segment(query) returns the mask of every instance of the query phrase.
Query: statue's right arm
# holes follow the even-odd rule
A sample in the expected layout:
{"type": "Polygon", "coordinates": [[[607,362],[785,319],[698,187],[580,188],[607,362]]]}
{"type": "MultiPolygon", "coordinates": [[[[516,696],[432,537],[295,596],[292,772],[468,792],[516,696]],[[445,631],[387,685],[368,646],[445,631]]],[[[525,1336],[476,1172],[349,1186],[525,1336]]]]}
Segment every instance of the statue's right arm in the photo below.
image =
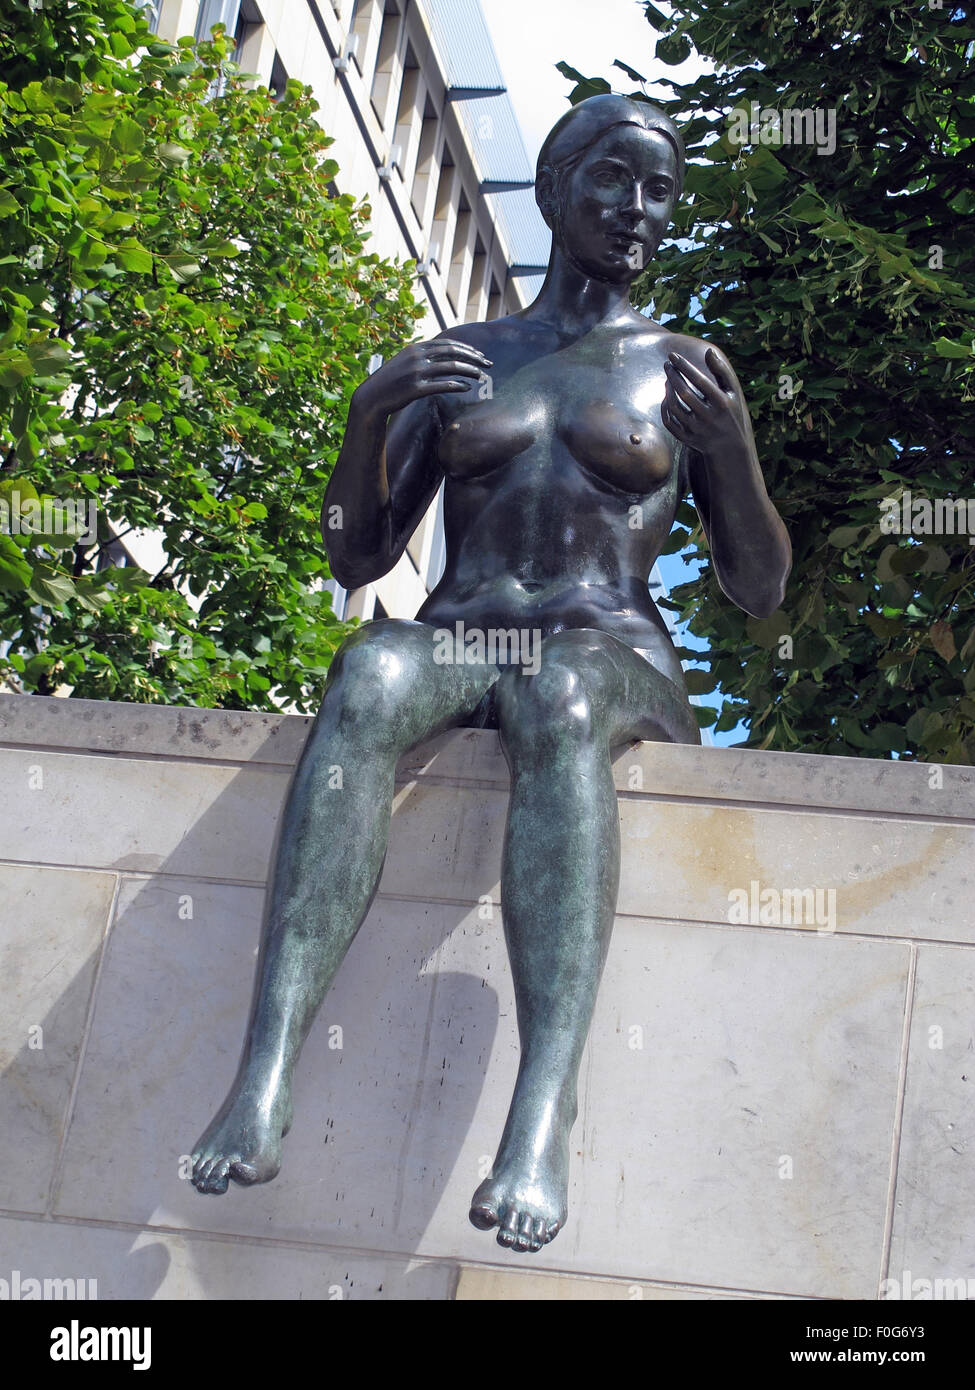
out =
{"type": "Polygon", "coordinates": [[[383,576],[396,564],[441,483],[443,475],[436,453],[443,422],[436,397],[443,392],[463,391],[492,364],[479,350],[446,337],[407,347],[365,380],[352,396],[342,448],[327,487],[322,508],[322,534],[333,577],[346,589],[358,588],[383,576]]]}

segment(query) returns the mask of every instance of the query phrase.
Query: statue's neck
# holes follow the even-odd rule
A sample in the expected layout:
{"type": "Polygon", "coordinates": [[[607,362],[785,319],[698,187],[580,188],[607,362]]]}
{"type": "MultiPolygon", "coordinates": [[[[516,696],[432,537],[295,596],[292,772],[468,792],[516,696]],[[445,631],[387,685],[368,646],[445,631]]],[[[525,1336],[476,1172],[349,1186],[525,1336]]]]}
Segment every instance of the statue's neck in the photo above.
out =
{"type": "Polygon", "coordinates": [[[630,304],[629,284],[610,283],[593,278],[570,262],[559,250],[555,249],[549,263],[544,283],[536,299],[521,314],[524,319],[548,324],[561,334],[578,337],[601,325],[611,325],[631,320],[635,312],[630,304]]]}

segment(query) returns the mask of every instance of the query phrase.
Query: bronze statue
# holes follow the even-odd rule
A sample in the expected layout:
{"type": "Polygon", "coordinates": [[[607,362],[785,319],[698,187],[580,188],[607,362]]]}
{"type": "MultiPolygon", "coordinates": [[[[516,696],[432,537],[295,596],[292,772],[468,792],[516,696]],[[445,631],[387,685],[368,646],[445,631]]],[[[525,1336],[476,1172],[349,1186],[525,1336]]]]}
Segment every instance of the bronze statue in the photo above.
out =
{"type": "Polygon", "coordinates": [[[628,290],[668,228],[685,170],[681,138],[670,118],[649,104],[605,93],[576,105],[557,122],[539,154],[535,196],[554,237],[544,286],[530,307],[495,321],[470,324],[406,348],[362,383],[352,399],[342,451],[327,489],[322,516],[341,516],[341,529],[322,528],[333,575],[349,589],[374,581],[394,566],[445,477],[446,570],[414,620],[373,620],[349,636],[331,665],[321,708],[294,776],[281,826],[249,1031],[236,1083],[194,1152],[194,1184],[210,1194],[275,1177],[291,1115],[291,1076],[306,1034],[375,894],[386,851],[397,758],[422,741],[454,726],[497,727],[512,779],[502,870],[502,915],[516,994],[522,1062],[493,1172],[474,1192],[469,1219],[514,1250],[537,1251],[565,1225],[569,1134],[577,1112],[577,1076],[613,922],[619,874],[620,836],[610,750],[634,739],[700,743],[677,655],[648,590],[648,577],[688,490],[698,507],[721,589],[750,615],[766,616],[780,605],[792,555],[784,527],[766,492],[741,389],[724,355],[693,338],[673,334],[631,308],[628,290]],[[518,633],[538,636],[540,660],[517,659],[518,633]],[[341,791],[331,770],[344,769],[341,791]]]}

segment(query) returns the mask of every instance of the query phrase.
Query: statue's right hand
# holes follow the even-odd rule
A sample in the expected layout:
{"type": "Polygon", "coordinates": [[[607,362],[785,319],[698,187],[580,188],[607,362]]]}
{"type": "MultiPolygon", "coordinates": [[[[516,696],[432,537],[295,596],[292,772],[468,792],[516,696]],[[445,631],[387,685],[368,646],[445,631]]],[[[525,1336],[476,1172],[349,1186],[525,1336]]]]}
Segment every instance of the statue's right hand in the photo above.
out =
{"type": "Polygon", "coordinates": [[[358,404],[371,414],[386,416],[420,398],[434,394],[468,390],[472,380],[479,380],[493,364],[483,353],[467,344],[455,340],[440,338],[428,342],[410,345],[401,351],[360,384],[355,394],[358,404]]]}

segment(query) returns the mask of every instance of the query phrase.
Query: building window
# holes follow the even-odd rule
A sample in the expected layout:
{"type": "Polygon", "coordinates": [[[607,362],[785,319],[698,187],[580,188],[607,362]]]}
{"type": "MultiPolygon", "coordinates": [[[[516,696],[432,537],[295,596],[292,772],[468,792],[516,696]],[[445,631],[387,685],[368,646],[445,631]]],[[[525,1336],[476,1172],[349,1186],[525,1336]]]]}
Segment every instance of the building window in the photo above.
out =
{"type": "Polygon", "coordinates": [[[473,227],[473,215],[465,195],[462,192],[456,221],[452,253],[451,251],[447,292],[452,307],[457,314],[463,311],[463,294],[467,273],[470,240],[473,227]]]}
{"type": "Polygon", "coordinates": [[[437,174],[436,151],[440,120],[428,97],[420,130],[417,160],[411,192],[411,201],[414,212],[421,226],[425,226],[431,183],[437,174]]]}
{"type": "Polygon", "coordinates": [[[449,269],[453,246],[451,234],[453,229],[455,186],[458,179],[458,173],[448,145],[444,142],[442,150],[440,173],[436,193],[433,224],[430,236],[431,243],[436,243],[439,249],[439,269],[444,276],[449,269]]]}
{"type": "Polygon", "coordinates": [[[144,11],[144,17],[151,31],[154,33],[158,32],[159,16],[162,0],[135,0],[135,4],[144,11]]]}
{"type": "Polygon", "coordinates": [[[284,94],[288,79],[288,75],[278,53],[276,51],[268,86],[270,94],[274,100],[279,100],[284,94]]]}
{"type": "Polygon", "coordinates": [[[480,235],[477,235],[473,257],[466,312],[467,321],[474,322],[481,320],[484,312],[486,278],[487,274],[487,258],[485,248],[480,235]]]}
{"type": "Polygon", "coordinates": [[[353,59],[361,74],[364,70],[364,60],[368,45],[372,16],[377,0],[355,0],[348,38],[357,40],[352,47],[353,59]]]}
{"type": "Polygon", "coordinates": [[[202,0],[199,11],[195,33],[198,40],[209,40],[212,28],[220,23],[224,26],[228,34],[233,35],[236,30],[241,0],[202,0]]]}
{"type": "Polygon", "coordinates": [[[254,0],[241,0],[240,9],[234,33],[235,48],[234,62],[240,65],[242,61],[246,43],[263,24],[262,16],[254,0]]]}
{"type": "Polygon", "coordinates": [[[407,45],[404,59],[402,78],[397,106],[395,125],[392,141],[402,149],[401,169],[405,175],[411,168],[417,145],[416,137],[420,124],[417,102],[420,93],[419,72],[412,49],[407,45]]]}
{"type": "Polygon", "coordinates": [[[376,67],[371,90],[372,105],[381,126],[385,127],[387,112],[396,71],[401,24],[401,17],[392,0],[386,0],[379,41],[376,67]]]}

